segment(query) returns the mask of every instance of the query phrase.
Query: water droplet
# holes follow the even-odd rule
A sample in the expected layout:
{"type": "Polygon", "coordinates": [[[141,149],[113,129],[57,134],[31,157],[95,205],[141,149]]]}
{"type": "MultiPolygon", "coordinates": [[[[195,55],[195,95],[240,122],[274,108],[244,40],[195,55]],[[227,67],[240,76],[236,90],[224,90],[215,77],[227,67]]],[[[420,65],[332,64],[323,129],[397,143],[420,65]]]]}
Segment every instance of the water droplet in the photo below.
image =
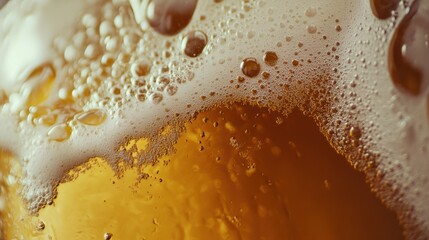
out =
{"type": "Polygon", "coordinates": [[[174,0],[149,0],[146,10],[146,17],[149,24],[154,30],[161,34],[166,35],[174,35],[178,33],[186,27],[189,23],[192,17],[195,10],[197,4],[197,0],[184,0],[180,1],[174,0]]]}
{"type": "Polygon", "coordinates": [[[259,74],[260,70],[260,66],[256,59],[254,58],[247,58],[243,60],[241,64],[241,69],[244,75],[248,76],[249,77],[255,77],[259,74]]]}
{"type": "Polygon", "coordinates": [[[185,36],[182,42],[182,49],[185,54],[190,57],[196,57],[200,55],[203,51],[205,47],[207,44],[207,38],[206,34],[200,31],[192,31],[185,36]]]}

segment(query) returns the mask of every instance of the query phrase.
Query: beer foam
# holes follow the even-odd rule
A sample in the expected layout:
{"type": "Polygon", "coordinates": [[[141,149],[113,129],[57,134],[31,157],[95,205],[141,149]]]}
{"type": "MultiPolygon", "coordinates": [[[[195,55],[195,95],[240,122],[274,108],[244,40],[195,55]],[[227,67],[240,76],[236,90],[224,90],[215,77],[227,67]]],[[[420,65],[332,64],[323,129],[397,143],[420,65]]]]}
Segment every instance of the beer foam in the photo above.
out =
{"type": "MultiPolygon", "coordinates": [[[[119,160],[133,161],[121,147],[128,139],[146,137],[150,140],[147,150],[139,156],[140,164],[154,160],[171,148],[180,131],[180,123],[201,110],[229,102],[241,102],[266,107],[287,114],[296,107],[313,117],[331,144],[359,170],[365,172],[372,187],[388,206],[397,211],[410,239],[429,237],[429,223],[428,162],[429,131],[427,93],[411,97],[394,87],[389,75],[388,62],[389,41],[396,27],[407,11],[407,6],[401,5],[393,18],[381,21],[372,15],[370,2],[335,0],[316,2],[311,0],[293,1],[260,0],[256,1],[202,1],[174,13],[185,16],[192,10],[192,18],[188,24],[171,29],[147,22],[149,11],[159,11],[149,3],[158,1],[78,1],[10,1],[0,12],[0,54],[3,58],[0,65],[0,145],[16,153],[23,162],[25,177],[22,181],[25,188],[24,195],[32,211],[36,211],[55,196],[56,186],[69,170],[95,156],[107,158],[113,167],[117,167],[119,160]],[[179,127],[168,134],[160,134],[166,125],[179,127]]],[[[174,1],[164,1],[170,4],[174,7],[174,1]]]]}

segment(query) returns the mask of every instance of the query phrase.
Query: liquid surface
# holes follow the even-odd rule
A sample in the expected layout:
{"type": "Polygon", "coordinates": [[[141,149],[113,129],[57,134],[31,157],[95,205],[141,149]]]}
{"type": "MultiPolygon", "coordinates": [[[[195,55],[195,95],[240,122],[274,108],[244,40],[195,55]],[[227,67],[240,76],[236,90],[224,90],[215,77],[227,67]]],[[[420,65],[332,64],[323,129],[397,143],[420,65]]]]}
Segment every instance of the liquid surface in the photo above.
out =
{"type": "MultiPolygon", "coordinates": [[[[385,208],[369,189],[362,174],[356,171],[331,148],[312,120],[295,111],[286,119],[280,114],[254,107],[236,105],[228,108],[217,108],[200,114],[186,125],[186,129],[175,146],[175,152],[143,167],[141,172],[131,169],[125,171],[119,179],[103,159],[91,159],[82,172],[82,166],[71,173],[77,175],[77,179],[58,186],[58,195],[53,204],[41,210],[32,227],[12,221],[6,222],[6,238],[33,235],[42,238],[50,235],[54,239],[100,239],[108,232],[114,239],[321,239],[390,239],[403,239],[402,230],[393,212],[385,208]]],[[[19,211],[14,205],[6,206],[15,217],[19,211]]],[[[145,146],[141,140],[134,143],[141,147],[145,146]]]]}

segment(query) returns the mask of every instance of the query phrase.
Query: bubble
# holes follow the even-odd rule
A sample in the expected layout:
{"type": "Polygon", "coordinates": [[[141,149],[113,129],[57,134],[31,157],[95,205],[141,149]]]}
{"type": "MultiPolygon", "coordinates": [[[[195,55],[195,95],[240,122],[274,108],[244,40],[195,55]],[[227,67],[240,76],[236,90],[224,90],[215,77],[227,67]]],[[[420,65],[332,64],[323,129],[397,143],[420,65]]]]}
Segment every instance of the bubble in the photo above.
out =
{"type": "Polygon", "coordinates": [[[335,29],[337,32],[341,32],[342,31],[342,27],[340,25],[336,25],[335,28],[335,29]]]}
{"type": "Polygon", "coordinates": [[[307,25],[307,32],[311,34],[313,34],[317,32],[317,27],[313,25],[309,25],[308,27],[307,25]]]}
{"type": "Polygon", "coordinates": [[[153,93],[150,95],[150,99],[151,99],[153,103],[158,104],[163,100],[163,95],[160,93],[153,93]]]}
{"type": "Polygon", "coordinates": [[[84,54],[84,56],[90,59],[94,59],[94,58],[98,57],[101,52],[97,45],[91,44],[89,44],[86,48],[84,54]]]}
{"type": "Polygon", "coordinates": [[[64,123],[63,124],[59,124],[52,127],[48,132],[48,138],[53,141],[61,142],[66,140],[70,138],[72,131],[71,127],[68,125],[64,123]]]}
{"type": "Polygon", "coordinates": [[[48,98],[52,89],[52,87],[56,77],[55,71],[52,65],[48,64],[36,68],[30,75],[27,79],[26,83],[23,87],[24,95],[28,94],[26,104],[28,106],[36,106],[46,101],[48,98]]]}
{"type": "Polygon", "coordinates": [[[190,57],[196,57],[200,55],[203,51],[205,47],[207,44],[207,37],[205,33],[200,31],[192,31],[186,35],[182,41],[182,49],[185,54],[190,57]]]}
{"type": "Polygon", "coordinates": [[[150,73],[151,69],[151,64],[149,61],[145,60],[141,60],[137,62],[136,62],[131,65],[131,72],[133,76],[137,77],[146,76],[150,73]]]}
{"type": "Polygon", "coordinates": [[[278,58],[278,57],[276,53],[272,51],[268,51],[267,53],[266,51],[263,57],[264,62],[268,65],[271,66],[275,66],[277,64],[278,58]]]}
{"type": "Polygon", "coordinates": [[[98,24],[98,18],[91,14],[85,14],[82,18],[82,24],[87,28],[95,28],[98,24]]]}
{"type": "Polygon", "coordinates": [[[308,17],[312,17],[316,16],[317,12],[316,8],[312,7],[310,7],[305,11],[305,15],[308,17]]]}
{"type": "Polygon", "coordinates": [[[397,28],[392,39],[389,51],[389,68],[391,77],[395,85],[401,89],[412,95],[418,95],[425,90],[429,82],[429,71],[426,64],[429,62],[429,29],[427,24],[429,20],[429,2],[417,0],[412,5],[409,11],[397,28]]]}
{"type": "Polygon", "coordinates": [[[292,60],[292,65],[294,66],[298,66],[299,65],[299,61],[297,60],[292,60]]]}
{"type": "Polygon", "coordinates": [[[386,19],[392,16],[392,14],[397,8],[399,4],[400,0],[370,0],[371,8],[372,12],[377,18],[382,19],[386,19]]]}
{"type": "Polygon", "coordinates": [[[75,115],[75,119],[80,123],[87,125],[96,126],[102,124],[106,119],[106,114],[102,111],[98,109],[94,109],[92,110],[86,111],[82,113],[75,115]]]}
{"type": "Polygon", "coordinates": [[[171,96],[175,95],[178,89],[179,88],[175,85],[170,85],[168,86],[167,86],[166,90],[169,95],[171,96]]]}
{"type": "Polygon", "coordinates": [[[260,72],[260,65],[255,58],[247,58],[243,60],[241,64],[241,69],[244,75],[245,75],[252,78],[258,76],[258,75],[260,72]]]}
{"type": "Polygon", "coordinates": [[[362,134],[362,133],[359,127],[351,127],[349,132],[349,136],[354,139],[357,140],[361,138],[362,134]]]}
{"type": "Polygon", "coordinates": [[[78,57],[78,50],[72,45],[68,46],[65,50],[64,55],[64,59],[67,61],[71,62],[77,59],[78,57]]]}
{"type": "Polygon", "coordinates": [[[42,221],[38,221],[36,225],[36,230],[39,231],[43,231],[45,228],[46,227],[44,222],[42,221]]]}
{"type": "Polygon", "coordinates": [[[104,240],[111,240],[113,236],[113,234],[112,233],[108,233],[108,232],[104,234],[104,240]]]}
{"type": "Polygon", "coordinates": [[[195,10],[197,4],[197,0],[184,0],[180,1],[174,0],[149,0],[146,11],[146,17],[149,24],[154,30],[161,34],[166,35],[174,35],[178,33],[184,29],[189,23],[192,17],[195,10]]]}

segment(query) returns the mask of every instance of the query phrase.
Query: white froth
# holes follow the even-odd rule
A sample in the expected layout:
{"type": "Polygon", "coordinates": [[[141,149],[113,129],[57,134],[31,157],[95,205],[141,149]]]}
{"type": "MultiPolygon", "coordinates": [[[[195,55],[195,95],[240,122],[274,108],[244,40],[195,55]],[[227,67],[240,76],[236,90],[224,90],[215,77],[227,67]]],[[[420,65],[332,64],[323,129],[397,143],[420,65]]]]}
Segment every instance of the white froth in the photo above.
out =
{"type": "MultiPolygon", "coordinates": [[[[119,11],[111,3],[104,3],[102,10],[91,8],[95,1],[33,1],[27,0],[22,2],[13,1],[0,11],[0,88],[9,95],[18,92],[27,75],[36,67],[47,62],[66,62],[57,70],[56,87],[71,80],[69,73],[78,74],[90,84],[87,72],[97,72],[93,64],[84,71],[75,70],[75,66],[99,58],[105,63],[110,55],[99,56],[97,51],[111,52],[113,58],[119,58],[116,54],[122,51],[129,53],[133,62],[147,61],[152,64],[151,76],[162,76],[162,65],[155,62],[168,61],[171,84],[178,89],[170,96],[165,88],[157,89],[163,82],[157,81],[145,89],[150,92],[143,102],[129,93],[111,94],[116,83],[122,89],[134,79],[128,75],[122,79],[130,64],[119,65],[102,82],[97,93],[92,92],[89,98],[76,104],[77,112],[101,107],[108,115],[106,121],[97,127],[70,123],[73,132],[68,140],[61,142],[51,141],[46,137],[50,128],[19,120],[9,103],[0,108],[0,145],[13,151],[25,162],[26,177],[23,181],[29,191],[25,197],[35,206],[54,191],[53,186],[67,171],[94,156],[110,156],[113,164],[118,154],[117,149],[126,137],[149,136],[155,134],[168,121],[177,115],[185,119],[197,110],[227,101],[242,101],[288,112],[295,107],[302,107],[309,98],[307,88],[318,88],[316,79],[325,75],[338,76],[328,80],[331,95],[340,99],[331,106],[339,110],[323,114],[333,119],[342,119],[343,123],[363,129],[364,150],[377,155],[378,170],[388,173],[383,181],[387,181],[406,193],[402,199],[414,208],[423,233],[429,236],[429,197],[428,164],[429,128],[426,113],[426,97],[408,98],[395,90],[386,68],[388,40],[394,30],[388,21],[382,22],[372,17],[368,2],[333,0],[323,2],[310,0],[294,1],[261,0],[246,4],[225,1],[221,4],[201,0],[189,26],[180,35],[165,38],[150,30],[144,30],[144,1],[130,1],[134,14],[125,19],[113,16],[119,11]],[[190,30],[202,30],[208,36],[209,42],[201,56],[195,59],[186,58],[180,51],[181,39],[190,30]],[[239,65],[247,57],[257,58],[262,70],[270,73],[269,79],[258,82],[262,77],[248,78],[236,88],[237,76],[243,76],[239,65]],[[96,46],[100,41],[94,40],[90,45],[75,31],[81,31],[83,35],[107,35],[104,49],[96,46]],[[266,51],[275,51],[279,57],[277,68],[264,64],[262,57],[266,51]],[[82,24],[92,25],[102,21],[98,29],[89,27],[84,34],[82,24]],[[54,47],[54,39],[65,39],[57,51],[54,47]],[[166,53],[166,38],[175,49],[166,53]],[[114,96],[121,99],[114,102],[114,96]],[[205,20],[199,20],[203,14],[205,20]]],[[[344,132],[334,131],[340,143],[344,132]]],[[[361,164],[365,159],[351,159],[355,164],[361,164]]],[[[74,89],[77,96],[86,89],[74,89]]],[[[63,88],[59,97],[67,94],[63,88]]],[[[124,8],[128,3],[119,3],[124,8]]],[[[79,81],[75,80],[74,85],[79,85],[79,81]]]]}

